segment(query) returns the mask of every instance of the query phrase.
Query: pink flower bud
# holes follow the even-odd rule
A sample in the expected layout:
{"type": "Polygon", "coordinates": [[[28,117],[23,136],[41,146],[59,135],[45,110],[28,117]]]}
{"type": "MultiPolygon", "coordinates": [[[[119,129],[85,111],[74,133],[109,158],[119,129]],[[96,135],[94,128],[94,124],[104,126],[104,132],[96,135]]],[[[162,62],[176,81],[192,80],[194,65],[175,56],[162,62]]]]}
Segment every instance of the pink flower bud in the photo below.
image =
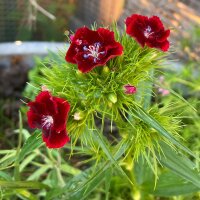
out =
{"type": "Polygon", "coordinates": [[[124,84],[125,93],[128,94],[132,94],[136,93],[137,89],[136,87],[129,84],[125,85],[124,84]]]}
{"type": "Polygon", "coordinates": [[[74,38],[74,34],[73,34],[69,36],[71,42],[74,38]]]}
{"type": "Polygon", "coordinates": [[[170,94],[170,91],[166,89],[160,88],[158,88],[158,92],[163,96],[166,96],[170,94]]]}

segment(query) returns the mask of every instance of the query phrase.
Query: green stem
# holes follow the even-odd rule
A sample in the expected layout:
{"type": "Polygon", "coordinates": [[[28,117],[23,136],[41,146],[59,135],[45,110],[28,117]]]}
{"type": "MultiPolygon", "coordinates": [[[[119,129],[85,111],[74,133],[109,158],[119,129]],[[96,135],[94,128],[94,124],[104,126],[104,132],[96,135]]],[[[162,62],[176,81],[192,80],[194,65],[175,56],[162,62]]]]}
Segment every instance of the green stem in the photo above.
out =
{"type": "Polygon", "coordinates": [[[58,179],[61,187],[64,187],[65,186],[65,182],[62,176],[60,168],[61,164],[61,158],[59,150],[58,151],[57,157],[57,161],[56,170],[58,179]]]}
{"type": "Polygon", "coordinates": [[[128,156],[127,159],[127,163],[126,161],[127,165],[126,165],[127,167],[126,168],[129,174],[130,180],[131,180],[133,184],[132,186],[131,195],[133,200],[141,200],[141,196],[140,189],[138,188],[135,176],[134,169],[134,164],[131,156],[128,156]]]}

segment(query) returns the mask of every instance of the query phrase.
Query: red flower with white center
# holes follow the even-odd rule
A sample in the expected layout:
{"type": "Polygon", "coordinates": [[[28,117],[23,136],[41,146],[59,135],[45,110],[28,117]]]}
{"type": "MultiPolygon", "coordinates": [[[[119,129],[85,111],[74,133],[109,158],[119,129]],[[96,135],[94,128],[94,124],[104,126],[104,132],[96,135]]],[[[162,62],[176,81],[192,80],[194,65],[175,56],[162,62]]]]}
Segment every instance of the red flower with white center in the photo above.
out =
{"type": "Polygon", "coordinates": [[[137,90],[136,87],[129,84],[125,85],[124,84],[124,89],[126,94],[132,94],[136,93],[137,90]]]}
{"type": "Polygon", "coordinates": [[[170,30],[165,30],[163,24],[158,16],[153,16],[149,18],[146,16],[139,15],[137,14],[133,14],[132,16],[128,17],[127,18],[125,22],[126,24],[126,33],[136,39],[139,44],[143,47],[145,46],[145,43],[148,47],[161,49],[163,51],[167,51],[169,48],[169,41],[166,39],[168,38],[170,34],[170,30]]]}
{"type": "Polygon", "coordinates": [[[101,66],[105,65],[107,61],[114,57],[118,56],[122,54],[123,49],[122,45],[118,42],[116,42],[114,36],[114,32],[104,28],[99,28],[95,31],[91,30],[86,27],[83,27],[78,29],[74,35],[74,37],[72,38],[70,46],[67,52],[65,57],[66,61],[78,65],[78,69],[82,72],[85,73],[91,71],[94,67],[101,66]]]}
{"type": "Polygon", "coordinates": [[[47,147],[52,148],[59,148],[64,146],[69,140],[69,138],[66,131],[66,122],[69,110],[70,110],[70,104],[64,99],[52,96],[49,91],[41,91],[36,97],[35,101],[29,102],[28,105],[30,108],[27,114],[28,119],[28,123],[31,128],[35,128],[42,129],[42,134],[43,140],[46,144],[47,147]]]}

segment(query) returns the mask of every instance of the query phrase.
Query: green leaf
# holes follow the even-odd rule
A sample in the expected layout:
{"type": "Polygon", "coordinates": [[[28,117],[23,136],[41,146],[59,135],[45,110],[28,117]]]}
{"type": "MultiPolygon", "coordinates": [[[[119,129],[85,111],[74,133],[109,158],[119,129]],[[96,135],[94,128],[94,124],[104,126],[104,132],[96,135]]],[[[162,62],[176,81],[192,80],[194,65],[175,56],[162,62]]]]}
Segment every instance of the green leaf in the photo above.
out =
{"type": "Polygon", "coordinates": [[[158,196],[167,197],[181,195],[192,193],[200,191],[200,188],[197,187],[191,183],[187,181],[186,181],[177,175],[171,172],[163,172],[159,178],[155,191],[152,192],[153,195],[158,196]]]}
{"type": "Polygon", "coordinates": [[[21,150],[19,154],[19,161],[23,160],[26,155],[34,150],[40,146],[43,142],[41,136],[41,132],[38,130],[36,130],[26,141],[21,150]]]}
{"type": "Polygon", "coordinates": [[[142,185],[148,182],[148,184],[149,182],[152,188],[155,182],[155,178],[153,172],[150,168],[145,159],[141,156],[140,156],[137,162],[134,163],[134,172],[137,185],[142,185]]]}
{"type": "Polygon", "coordinates": [[[18,133],[20,133],[21,130],[23,136],[25,139],[26,141],[30,136],[30,134],[28,130],[27,129],[23,129],[22,127],[22,130],[18,129],[17,129],[13,132],[18,133]]]}
{"type": "Polygon", "coordinates": [[[111,168],[109,169],[108,169],[105,175],[105,190],[106,200],[109,200],[109,193],[112,177],[113,173],[113,169],[111,168]]]}
{"type": "Polygon", "coordinates": [[[183,155],[179,154],[172,150],[169,146],[162,142],[160,145],[161,145],[162,150],[163,154],[161,155],[157,155],[157,157],[161,164],[169,169],[181,177],[192,183],[199,188],[200,188],[200,175],[195,169],[195,164],[193,163],[183,155]]]}
{"type": "Polygon", "coordinates": [[[39,182],[31,181],[6,181],[0,180],[0,187],[9,189],[12,188],[20,188],[35,189],[45,189],[49,188],[48,186],[39,182]]]}
{"type": "Polygon", "coordinates": [[[8,154],[15,153],[17,151],[15,150],[0,150],[0,155],[3,154],[8,154]]]}
{"type": "Polygon", "coordinates": [[[38,200],[38,197],[35,195],[34,195],[27,190],[23,189],[16,189],[16,191],[15,191],[18,197],[19,195],[20,199],[23,198],[30,200],[38,200]]]}
{"type": "Polygon", "coordinates": [[[12,180],[12,177],[8,174],[2,171],[0,171],[0,179],[4,179],[8,181],[12,180]]]}
{"type": "Polygon", "coordinates": [[[12,152],[6,155],[1,159],[0,160],[0,170],[6,169],[7,168],[13,165],[15,160],[16,160],[15,153],[16,152],[12,152]]]}
{"type": "Polygon", "coordinates": [[[37,170],[30,176],[29,176],[27,180],[31,180],[29,181],[34,180],[40,179],[38,178],[45,173],[48,169],[52,167],[53,166],[48,165],[44,165],[42,166],[37,170]]]}
{"type": "Polygon", "coordinates": [[[31,154],[24,159],[23,162],[21,162],[19,169],[20,172],[22,172],[25,167],[29,164],[30,164],[30,162],[38,155],[35,153],[33,153],[31,154]]]}
{"type": "Polygon", "coordinates": [[[196,107],[195,109],[193,105],[192,105],[180,95],[173,90],[169,88],[166,89],[170,91],[170,93],[171,93],[176,97],[183,101],[184,103],[190,107],[193,111],[197,112],[196,107]]]}
{"type": "MultiPolygon", "coordinates": [[[[150,194],[152,194],[156,196],[169,197],[171,196],[182,195],[199,191],[200,189],[196,186],[187,180],[183,179],[178,173],[178,175],[171,171],[163,172],[162,172],[157,181],[155,188],[154,187],[155,182],[154,181],[154,176],[151,169],[149,167],[147,163],[140,156],[139,161],[135,163],[134,170],[136,180],[137,184],[141,189],[141,194],[145,195],[150,194]]],[[[187,168],[193,168],[193,166],[191,162],[186,159],[186,163],[184,164],[182,163],[180,164],[187,165],[187,168]]],[[[172,157],[174,156],[172,153],[172,157]]],[[[163,152],[166,153],[166,151],[163,152]]],[[[179,162],[180,158],[178,161],[179,162]]]]}
{"type": "Polygon", "coordinates": [[[168,132],[164,127],[160,125],[158,121],[155,119],[149,114],[139,106],[135,106],[133,109],[134,114],[138,117],[143,121],[156,130],[164,137],[166,138],[172,143],[187,153],[195,158],[196,157],[192,151],[183,145],[179,142],[169,133],[168,132]]]}
{"type": "Polygon", "coordinates": [[[61,171],[69,174],[76,175],[82,172],[81,171],[81,170],[78,169],[71,166],[67,164],[61,164],[60,169],[61,171]]]}
{"type": "Polygon", "coordinates": [[[92,177],[94,178],[88,180],[83,186],[74,192],[69,194],[70,198],[69,199],[77,200],[81,200],[86,198],[92,191],[96,189],[99,184],[102,183],[102,182],[105,178],[106,174],[109,169],[109,168],[105,170],[99,170],[98,173],[94,174],[96,175],[92,177]]]}

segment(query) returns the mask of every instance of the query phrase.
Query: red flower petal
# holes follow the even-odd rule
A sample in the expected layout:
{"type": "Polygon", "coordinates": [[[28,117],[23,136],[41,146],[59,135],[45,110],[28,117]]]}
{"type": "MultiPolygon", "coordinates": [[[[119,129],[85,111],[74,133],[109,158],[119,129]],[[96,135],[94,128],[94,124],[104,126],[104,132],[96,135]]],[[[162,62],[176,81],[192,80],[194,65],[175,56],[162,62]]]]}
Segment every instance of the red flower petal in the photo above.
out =
{"type": "Polygon", "coordinates": [[[27,112],[28,122],[29,126],[32,128],[41,128],[41,115],[36,114],[30,110],[27,112]]]}
{"type": "Polygon", "coordinates": [[[151,42],[146,42],[146,45],[153,48],[156,47],[154,48],[158,48],[165,52],[168,50],[170,45],[168,40],[164,40],[166,41],[160,42],[154,41],[153,43],[151,42]]]}
{"type": "Polygon", "coordinates": [[[30,111],[34,112],[33,113],[41,114],[45,115],[43,114],[47,114],[48,111],[46,111],[46,105],[44,103],[38,102],[34,101],[36,102],[29,102],[28,105],[30,107],[30,111]]]}
{"type": "Polygon", "coordinates": [[[160,19],[160,18],[156,16],[153,16],[149,18],[148,21],[149,25],[150,25],[154,32],[157,32],[161,30],[164,30],[164,28],[163,24],[160,19]]]}
{"type": "Polygon", "coordinates": [[[115,48],[111,48],[107,50],[108,54],[110,55],[107,59],[107,60],[111,60],[110,59],[122,54],[123,50],[123,48],[119,42],[118,45],[117,43],[115,48]]]}
{"type": "Polygon", "coordinates": [[[72,43],[69,48],[65,57],[65,61],[66,60],[71,63],[75,64],[76,62],[74,58],[74,56],[75,56],[77,52],[76,51],[76,45],[72,43]]]}
{"type": "Polygon", "coordinates": [[[105,45],[112,45],[114,44],[115,46],[116,42],[114,36],[114,32],[104,28],[99,28],[98,27],[97,32],[99,35],[101,39],[101,40],[104,44],[105,45]]]}
{"type": "Polygon", "coordinates": [[[79,28],[76,32],[74,36],[74,37],[73,41],[80,40],[82,41],[80,42],[86,43],[84,42],[89,43],[94,43],[98,40],[100,40],[100,38],[96,31],[92,30],[91,31],[88,27],[84,26],[84,27],[79,28]]]}
{"type": "Polygon", "coordinates": [[[133,15],[127,18],[125,22],[127,27],[126,31],[127,33],[128,34],[135,38],[139,44],[143,47],[144,47],[146,39],[144,36],[144,31],[147,25],[148,21],[148,17],[135,14],[133,14],[133,15]]]}
{"type": "Polygon", "coordinates": [[[77,53],[75,57],[77,65],[78,65],[78,69],[83,73],[85,73],[91,71],[94,67],[98,66],[103,64],[103,65],[106,63],[101,63],[98,65],[98,63],[94,63],[92,59],[83,59],[83,57],[84,53],[82,52],[78,54],[77,53]]]}
{"type": "Polygon", "coordinates": [[[53,126],[56,131],[60,131],[64,129],[66,126],[66,119],[67,119],[70,108],[70,104],[65,100],[57,97],[53,97],[53,99],[56,103],[57,105],[57,109],[58,113],[55,115],[54,116],[54,124],[53,126]]]}
{"type": "Polygon", "coordinates": [[[157,38],[157,41],[160,42],[164,42],[164,41],[168,39],[166,38],[168,38],[170,34],[170,30],[165,30],[167,31],[162,31],[162,35],[161,33],[160,37],[157,38]]]}
{"type": "Polygon", "coordinates": [[[49,91],[44,91],[40,93],[39,94],[36,98],[36,102],[40,102],[45,103],[46,107],[48,110],[48,114],[51,115],[52,115],[57,112],[57,110],[55,102],[53,100],[52,96],[51,96],[49,91]]]}
{"type": "Polygon", "coordinates": [[[160,46],[161,50],[165,52],[166,51],[168,51],[170,45],[169,41],[165,40],[167,41],[165,41],[161,43],[160,42],[159,48],[160,46]]]}
{"type": "Polygon", "coordinates": [[[49,148],[59,148],[63,147],[66,143],[70,141],[70,140],[67,134],[66,130],[63,130],[58,133],[59,132],[56,132],[53,128],[50,133],[48,134],[50,135],[47,135],[43,133],[42,135],[43,141],[47,144],[45,145],[49,148]]]}

